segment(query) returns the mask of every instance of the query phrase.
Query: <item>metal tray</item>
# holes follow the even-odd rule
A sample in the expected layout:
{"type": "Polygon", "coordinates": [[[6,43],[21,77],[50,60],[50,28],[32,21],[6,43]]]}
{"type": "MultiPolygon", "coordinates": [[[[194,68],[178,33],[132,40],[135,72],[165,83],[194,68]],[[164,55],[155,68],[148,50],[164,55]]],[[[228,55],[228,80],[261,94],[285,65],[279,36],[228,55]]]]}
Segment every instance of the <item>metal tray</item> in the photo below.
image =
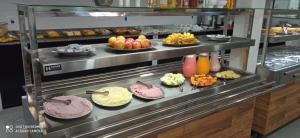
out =
{"type": "Polygon", "coordinates": [[[182,47],[195,46],[200,44],[200,41],[198,41],[194,44],[180,44],[182,45],[176,44],[167,44],[163,43],[163,46],[172,47],[182,47]]]}
{"type": "Polygon", "coordinates": [[[231,40],[231,38],[223,38],[211,37],[207,37],[207,40],[212,41],[225,42],[227,42],[231,40]]]}
{"type": "Polygon", "coordinates": [[[109,45],[107,45],[106,49],[111,51],[118,52],[127,52],[125,53],[130,52],[137,52],[144,51],[152,50],[156,49],[152,47],[148,48],[133,49],[123,49],[113,48],[109,45]]]}

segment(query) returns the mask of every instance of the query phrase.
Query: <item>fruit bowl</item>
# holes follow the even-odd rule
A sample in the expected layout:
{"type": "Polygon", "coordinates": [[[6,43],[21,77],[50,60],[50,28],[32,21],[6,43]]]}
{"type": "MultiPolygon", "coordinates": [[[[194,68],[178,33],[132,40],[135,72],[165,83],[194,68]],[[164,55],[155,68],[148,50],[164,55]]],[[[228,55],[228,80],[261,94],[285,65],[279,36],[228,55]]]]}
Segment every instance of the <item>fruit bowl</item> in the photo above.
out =
{"type": "Polygon", "coordinates": [[[153,49],[152,44],[150,40],[145,37],[147,36],[141,35],[136,39],[131,38],[127,38],[127,40],[124,36],[110,37],[108,40],[108,42],[107,49],[120,52],[133,52],[149,50],[153,49]]]}
{"type": "Polygon", "coordinates": [[[112,51],[119,52],[138,52],[142,51],[153,50],[154,48],[153,47],[147,48],[132,49],[127,49],[115,48],[110,45],[107,45],[107,49],[112,51]]]}

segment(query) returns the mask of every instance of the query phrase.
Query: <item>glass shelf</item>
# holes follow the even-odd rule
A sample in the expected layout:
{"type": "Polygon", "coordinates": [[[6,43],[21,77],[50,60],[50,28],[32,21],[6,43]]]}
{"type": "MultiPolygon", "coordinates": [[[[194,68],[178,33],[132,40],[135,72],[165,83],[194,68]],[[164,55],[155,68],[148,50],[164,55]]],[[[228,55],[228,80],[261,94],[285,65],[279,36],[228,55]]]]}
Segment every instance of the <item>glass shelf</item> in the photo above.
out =
{"type": "Polygon", "coordinates": [[[240,8],[238,9],[216,8],[160,8],[138,7],[105,7],[85,5],[19,5],[20,9],[32,9],[36,16],[41,17],[64,17],[83,16],[100,17],[107,16],[111,17],[118,16],[187,16],[210,15],[226,15],[227,13],[231,15],[235,15],[243,12],[252,11],[253,9],[240,8]]]}

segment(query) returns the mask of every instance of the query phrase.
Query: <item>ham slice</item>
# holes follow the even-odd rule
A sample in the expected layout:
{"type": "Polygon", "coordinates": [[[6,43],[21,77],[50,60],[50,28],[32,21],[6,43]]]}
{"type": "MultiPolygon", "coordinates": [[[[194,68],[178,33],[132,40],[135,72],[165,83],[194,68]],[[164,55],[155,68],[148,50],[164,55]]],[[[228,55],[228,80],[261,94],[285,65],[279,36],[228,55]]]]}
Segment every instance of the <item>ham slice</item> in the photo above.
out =
{"type": "Polygon", "coordinates": [[[152,85],[152,88],[148,88],[145,86],[141,84],[134,84],[130,86],[131,91],[138,94],[139,95],[140,95],[147,98],[159,98],[163,96],[163,93],[160,88],[156,87],[157,86],[152,85]]]}
{"type": "Polygon", "coordinates": [[[60,97],[55,97],[51,99],[66,100],[71,100],[71,104],[67,105],[63,103],[57,102],[46,102],[43,104],[45,111],[45,113],[53,117],[65,119],[77,118],[86,115],[92,111],[93,107],[92,103],[89,101],[87,99],[76,96],[58,96],[60,97]]]}

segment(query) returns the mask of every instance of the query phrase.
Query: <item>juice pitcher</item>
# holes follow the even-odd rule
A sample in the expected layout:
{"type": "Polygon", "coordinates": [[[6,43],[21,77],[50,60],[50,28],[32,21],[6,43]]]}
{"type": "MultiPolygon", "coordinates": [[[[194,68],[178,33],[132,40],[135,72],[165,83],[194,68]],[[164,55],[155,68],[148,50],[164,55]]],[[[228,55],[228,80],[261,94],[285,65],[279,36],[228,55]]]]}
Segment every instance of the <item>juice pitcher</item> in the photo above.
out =
{"type": "Polygon", "coordinates": [[[208,53],[201,53],[198,58],[197,63],[197,74],[200,75],[205,75],[209,74],[210,70],[210,66],[209,55],[208,53]]]}
{"type": "Polygon", "coordinates": [[[196,61],[197,56],[195,55],[188,55],[184,57],[183,58],[183,72],[184,76],[188,78],[196,74],[197,70],[196,61]]]}

